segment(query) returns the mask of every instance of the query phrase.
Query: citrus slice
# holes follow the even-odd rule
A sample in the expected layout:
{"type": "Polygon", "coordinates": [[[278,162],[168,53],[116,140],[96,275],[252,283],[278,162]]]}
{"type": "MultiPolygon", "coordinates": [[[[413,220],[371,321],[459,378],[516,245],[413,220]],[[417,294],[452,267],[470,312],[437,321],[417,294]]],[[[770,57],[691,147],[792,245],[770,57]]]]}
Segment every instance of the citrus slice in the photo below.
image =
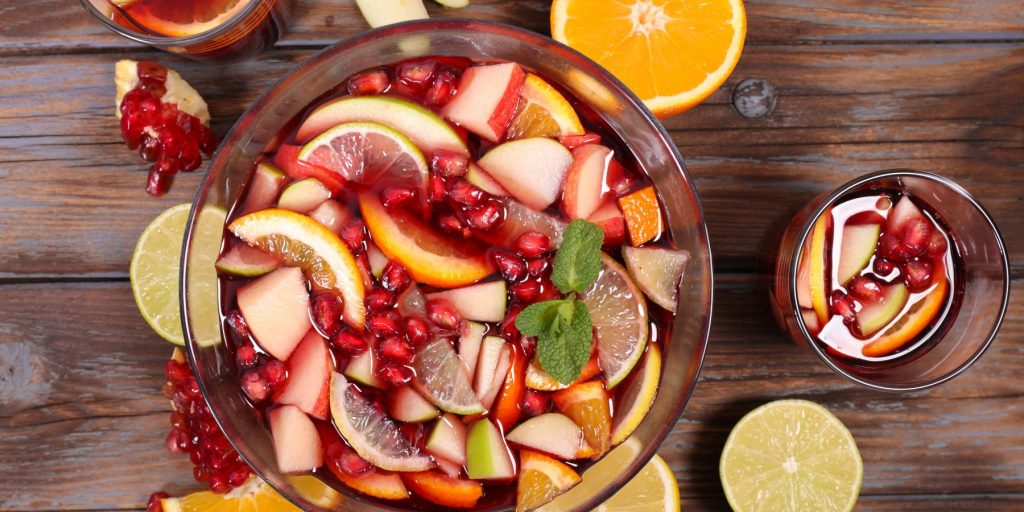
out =
{"type": "Polygon", "coordinates": [[[362,457],[375,466],[390,471],[422,471],[432,468],[434,464],[430,457],[422,452],[401,433],[396,423],[371,401],[364,398],[358,390],[340,373],[334,373],[330,385],[330,400],[332,419],[339,432],[353,449],[362,457]]]}
{"type": "Polygon", "coordinates": [[[520,455],[520,470],[517,484],[516,505],[517,512],[522,511],[532,510],[549,502],[556,497],[562,494],[580,482],[580,477],[574,470],[565,464],[545,455],[527,450],[521,450],[520,455]]]}
{"type": "Polygon", "coordinates": [[[141,2],[137,5],[133,5],[129,13],[132,19],[149,29],[168,37],[187,37],[197,35],[219,27],[239,13],[250,4],[253,0],[215,0],[200,2],[141,2]]]}
{"type": "MultiPolygon", "coordinates": [[[[147,226],[136,243],[129,268],[130,281],[136,304],[144,319],[155,332],[166,340],[178,345],[185,345],[180,316],[179,281],[181,251],[191,204],[179,204],[164,211],[147,226]]],[[[192,303],[192,319],[197,345],[206,346],[217,344],[220,340],[217,294],[217,278],[214,263],[218,257],[226,211],[216,207],[205,207],[197,222],[190,262],[190,289],[195,291],[195,298],[192,303]]]]}
{"type": "Polygon", "coordinates": [[[680,502],[679,487],[673,472],[666,462],[660,456],[655,455],[636,476],[601,505],[594,509],[594,512],[653,512],[657,511],[672,512],[680,512],[680,502]]]}
{"type": "Polygon", "coordinates": [[[471,384],[461,359],[446,338],[438,338],[418,348],[413,365],[416,375],[412,382],[412,386],[436,406],[447,412],[464,415],[481,413],[485,410],[471,384]]]}
{"type": "Polygon", "coordinates": [[[367,495],[386,500],[402,500],[409,498],[409,492],[402,481],[400,474],[382,470],[378,470],[359,476],[353,476],[332,468],[332,473],[343,483],[355,490],[367,495]]]}
{"type": "MultiPolygon", "coordinates": [[[[274,490],[256,475],[252,475],[244,484],[224,494],[217,494],[210,491],[196,492],[180,498],[166,498],[161,501],[162,512],[297,512],[301,510],[274,490]]],[[[341,502],[341,494],[310,475],[287,477],[299,494],[317,506],[324,508],[333,508],[341,502]]]]}
{"type": "Polygon", "coordinates": [[[584,134],[584,129],[572,105],[555,88],[536,75],[528,74],[520,91],[520,100],[515,114],[506,134],[507,140],[534,137],[556,137],[584,134]]]}
{"type": "Polygon", "coordinates": [[[931,324],[945,303],[948,282],[945,273],[944,268],[941,264],[936,267],[933,288],[925,297],[914,304],[901,316],[899,320],[880,337],[870,342],[862,348],[862,353],[869,357],[880,357],[890,354],[908,343],[931,324]]]}
{"type": "Polygon", "coordinates": [[[414,184],[421,192],[421,197],[425,197],[428,173],[428,167],[422,153],[408,137],[382,124],[371,122],[350,122],[333,127],[306,144],[299,153],[298,159],[339,174],[348,181],[369,185],[386,175],[390,175],[399,182],[414,184]]]}
{"type": "Polygon", "coordinates": [[[337,290],[343,298],[343,313],[346,323],[359,330],[364,328],[365,310],[363,302],[365,290],[361,275],[352,254],[336,234],[308,216],[287,210],[273,208],[251,213],[234,220],[228,227],[233,233],[247,243],[282,259],[286,265],[302,268],[307,278],[320,288],[337,290]]]}
{"type": "Polygon", "coordinates": [[[598,338],[597,349],[600,366],[605,375],[609,390],[613,388],[627,376],[642,355],[648,340],[648,319],[645,299],[624,268],[607,255],[602,253],[602,269],[598,278],[583,295],[582,299],[587,306],[598,338]]]}
{"type": "Polygon", "coordinates": [[[863,463],[854,439],[842,422],[821,405],[803,400],[778,400],[754,409],[739,421],[728,437],[720,461],[720,478],[728,501],[734,511],[761,510],[790,511],[817,510],[852,510],[858,497],[863,475],[863,463]]]}
{"type": "Polygon", "coordinates": [[[444,288],[460,287],[471,284],[492,273],[483,247],[467,242],[454,240],[439,233],[406,211],[384,209],[377,194],[364,193],[359,195],[359,205],[365,224],[378,248],[389,258],[402,264],[417,282],[444,288]]]}
{"type": "Polygon", "coordinates": [[[829,223],[831,216],[830,211],[826,211],[816,221],[810,235],[810,252],[808,258],[808,278],[809,282],[808,287],[813,308],[818,318],[819,323],[823,325],[828,321],[829,315],[827,297],[828,293],[826,282],[826,248],[829,223]]]}
{"type": "Polygon", "coordinates": [[[690,257],[688,252],[684,250],[676,250],[659,247],[649,247],[637,248],[627,246],[623,248],[623,258],[628,270],[638,286],[652,301],[670,312],[674,312],[678,304],[678,286],[684,272],[685,266],[690,257]]]}
{"type": "Polygon", "coordinates": [[[611,445],[617,445],[630,436],[640,424],[652,406],[656,395],[660,378],[662,358],[660,349],[657,344],[652,343],[648,347],[640,368],[627,384],[616,405],[616,412],[612,429],[611,445]]]}
{"type": "Polygon", "coordinates": [[[620,0],[612,3],[602,0],[554,0],[551,9],[551,30],[553,38],[574,48],[597,62],[621,80],[659,117],[673,115],[694,106],[712,94],[730,75],[742,52],[746,30],[746,19],[742,0],[620,0]]]}
{"type": "Polygon", "coordinates": [[[528,388],[541,391],[555,391],[568,388],[572,385],[586,381],[597,375],[601,372],[597,358],[592,356],[592,357],[583,368],[577,380],[567,385],[556,380],[539,367],[539,363],[535,360],[531,360],[527,367],[525,377],[525,384],[528,388]]]}
{"type": "Polygon", "coordinates": [[[602,383],[596,380],[575,385],[567,389],[556,392],[552,396],[552,400],[556,408],[582,428],[584,440],[595,449],[597,456],[603,455],[610,448],[611,430],[611,414],[608,401],[609,396],[602,383]]]}

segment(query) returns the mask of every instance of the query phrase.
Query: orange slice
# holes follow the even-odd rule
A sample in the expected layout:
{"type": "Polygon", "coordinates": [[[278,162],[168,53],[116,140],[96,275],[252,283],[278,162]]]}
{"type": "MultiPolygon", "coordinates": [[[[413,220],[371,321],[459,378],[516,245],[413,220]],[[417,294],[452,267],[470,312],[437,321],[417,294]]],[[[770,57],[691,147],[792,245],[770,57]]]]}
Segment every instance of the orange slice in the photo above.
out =
{"type": "Polygon", "coordinates": [[[525,377],[525,383],[527,388],[542,391],[555,391],[568,388],[569,386],[589,380],[601,372],[598,361],[597,353],[595,353],[581,371],[580,377],[574,382],[570,384],[564,384],[559,382],[545,372],[539,366],[535,361],[531,361],[527,367],[525,377]]]}
{"type": "Polygon", "coordinates": [[[390,472],[379,469],[367,474],[359,476],[351,476],[339,470],[335,470],[333,465],[329,465],[333,474],[343,483],[355,490],[367,495],[386,500],[403,500],[409,498],[409,492],[405,486],[399,473],[390,472]]]}
{"type": "Polygon", "coordinates": [[[444,288],[460,287],[473,283],[490,274],[491,270],[483,247],[445,237],[406,211],[390,211],[384,208],[376,194],[364,193],[359,195],[359,204],[363,219],[377,247],[389,258],[402,264],[416,281],[444,288]]]}
{"type": "Polygon", "coordinates": [[[600,381],[589,381],[552,394],[552,400],[558,410],[567,416],[582,428],[585,441],[596,450],[597,455],[603,455],[611,446],[611,418],[607,392],[600,381]]]}
{"type": "Polygon", "coordinates": [[[617,199],[625,220],[631,243],[635,248],[652,240],[661,234],[663,227],[659,203],[653,186],[648,186],[617,199]]]}
{"type": "Polygon", "coordinates": [[[574,48],[597,62],[625,83],[658,117],[666,117],[683,111],[701,102],[716,90],[730,75],[742,52],[746,30],[745,12],[742,0],[619,0],[612,2],[604,0],[554,0],[551,10],[551,30],[553,38],[574,48]]]}
{"type": "Polygon", "coordinates": [[[532,510],[545,504],[568,490],[581,481],[580,476],[569,466],[543,454],[523,449],[520,453],[520,472],[517,484],[516,511],[532,510]]]}
{"type": "Polygon", "coordinates": [[[214,29],[230,20],[246,8],[253,0],[213,0],[185,2],[172,1],[156,2],[142,2],[132,6],[129,12],[132,18],[152,30],[169,37],[189,37],[214,29]]]}
{"type": "Polygon", "coordinates": [[[506,135],[507,139],[515,139],[544,136],[549,137],[556,137],[584,134],[584,129],[577,114],[570,103],[556,89],[535,74],[528,74],[520,92],[520,103],[506,135]]]}
{"type": "Polygon", "coordinates": [[[933,290],[923,299],[914,305],[887,331],[883,335],[864,346],[862,352],[866,357],[881,357],[891,353],[908,343],[930,325],[945,303],[948,286],[948,281],[945,275],[944,267],[940,265],[936,267],[933,290]]]}
{"type": "Polygon", "coordinates": [[[429,470],[421,472],[401,473],[402,480],[415,494],[433,503],[447,507],[466,509],[475,507],[478,501],[483,495],[483,486],[479,481],[450,477],[436,470],[429,470]]]}

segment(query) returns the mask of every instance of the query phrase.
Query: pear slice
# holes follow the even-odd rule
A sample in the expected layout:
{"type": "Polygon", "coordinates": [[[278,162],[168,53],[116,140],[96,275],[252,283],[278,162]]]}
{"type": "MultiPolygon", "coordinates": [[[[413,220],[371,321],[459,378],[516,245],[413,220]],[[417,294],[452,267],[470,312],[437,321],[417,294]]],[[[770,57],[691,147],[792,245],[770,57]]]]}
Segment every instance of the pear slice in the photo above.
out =
{"type": "Polygon", "coordinates": [[[837,277],[840,283],[844,286],[860,274],[870,261],[876,249],[881,230],[881,224],[857,224],[844,227],[840,246],[839,261],[837,269],[837,277]]]}

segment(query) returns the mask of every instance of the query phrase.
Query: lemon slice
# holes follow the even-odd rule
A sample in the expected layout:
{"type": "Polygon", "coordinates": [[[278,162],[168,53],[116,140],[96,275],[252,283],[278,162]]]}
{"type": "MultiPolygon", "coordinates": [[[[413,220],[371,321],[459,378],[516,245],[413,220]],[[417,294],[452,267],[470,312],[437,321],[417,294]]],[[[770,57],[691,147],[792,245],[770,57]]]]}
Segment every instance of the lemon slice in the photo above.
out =
{"type": "MultiPolygon", "coordinates": [[[[137,241],[130,264],[129,273],[133,293],[137,307],[148,325],[164,339],[178,345],[185,345],[180,316],[179,284],[181,251],[191,204],[179,204],[164,211],[147,226],[137,241]]],[[[190,262],[190,288],[195,294],[191,303],[193,329],[198,345],[207,346],[220,342],[215,263],[220,248],[226,211],[216,207],[206,207],[199,216],[192,248],[192,258],[190,262]]]]}
{"type": "Polygon", "coordinates": [[[617,405],[613,424],[611,444],[616,446],[630,436],[640,424],[653,404],[657,391],[660,378],[662,358],[658,345],[651,343],[648,348],[640,369],[626,385],[625,389],[617,405]]]}
{"type": "Polygon", "coordinates": [[[862,460],[853,437],[841,421],[821,405],[803,400],[779,400],[761,406],[744,416],[733,429],[725,444],[720,462],[720,476],[727,499],[734,511],[762,510],[785,511],[821,510],[852,510],[858,498],[863,476],[862,460]]]}
{"type": "Polygon", "coordinates": [[[597,347],[600,366],[605,375],[608,387],[612,389],[626,377],[636,364],[643,353],[648,340],[648,319],[645,299],[624,268],[607,255],[602,253],[602,269],[598,278],[583,295],[582,299],[587,306],[598,338],[597,347]]]}
{"type": "MultiPolygon", "coordinates": [[[[299,512],[299,508],[283,497],[257,476],[252,475],[246,483],[225,494],[217,494],[210,491],[196,492],[180,498],[167,498],[160,501],[163,512],[299,512]]],[[[312,476],[304,475],[288,477],[289,481],[301,495],[312,503],[323,508],[332,508],[341,502],[341,494],[312,476]]]]}
{"type": "Polygon", "coordinates": [[[670,467],[660,456],[655,455],[637,475],[611,497],[601,505],[594,509],[594,512],[653,512],[657,511],[676,512],[680,511],[680,498],[678,484],[670,467]]]}
{"type": "Polygon", "coordinates": [[[570,103],[552,86],[536,75],[528,73],[520,92],[521,99],[506,136],[509,140],[533,137],[555,137],[584,134],[584,129],[577,114],[570,103]]]}

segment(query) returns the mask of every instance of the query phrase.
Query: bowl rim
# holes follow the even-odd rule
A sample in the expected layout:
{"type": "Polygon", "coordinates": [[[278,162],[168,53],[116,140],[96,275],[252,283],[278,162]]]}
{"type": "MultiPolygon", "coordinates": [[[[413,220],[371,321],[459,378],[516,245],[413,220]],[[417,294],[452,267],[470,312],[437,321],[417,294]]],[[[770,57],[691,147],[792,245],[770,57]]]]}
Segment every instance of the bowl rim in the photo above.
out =
{"type": "MultiPolygon", "coordinates": [[[[603,84],[621,94],[627,102],[623,107],[638,110],[667,149],[668,162],[679,174],[685,185],[680,192],[687,194],[693,206],[696,243],[708,256],[699,260],[706,274],[702,299],[706,299],[699,328],[692,363],[693,375],[668,412],[670,421],[658,426],[649,444],[601,491],[591,496],[578,510],[589,510],[608,499],[634,477],[654,455],[678,422],[698,383],[709,343],[714,307],[714,269],[711,246],[703,206],[695,184],[684,163],[679,148],[663,125],[637,96],[617,78],[604,68],[576,50],[542,34],[523,28],[503,23],[465,18],[439,18],[403,22],[361,32],[345,38],[316,52],[295,66],[272,84],[239,116],[208,163],[194,197],[186,226],[180,262],[179,305],[189,364],[196,376],[204,401],[208,393],[205,381],[196,370],[196,353],[200,348],[193,342],[187,309],[187,259],[191,238],[197,219],[197,205],[203,202],[212,185],[213,170],[226,165],[231,150],[243,140],[243,135],[253,122],[256,113],[262,111],[276,94],[301,77],[307,69],[318,67],[369,40],[405,33],[429,32],[437,29],[474,31],[481,29],[485,32],[520,39],[564,52],[587,74],[596,77],[603,84]]],[[[298,505],[291,493],[285,492],[262,475],[263,469],[252,465],[234,438],[225,436],[246,464],[280,494],[298,505]]],[[[222,420],[218,409],[210,406],[211,415],[223,432],[222,420]]],[[[372,506],[385,509],[394,507],[379,500],[373,500],[372,506]]]]}

